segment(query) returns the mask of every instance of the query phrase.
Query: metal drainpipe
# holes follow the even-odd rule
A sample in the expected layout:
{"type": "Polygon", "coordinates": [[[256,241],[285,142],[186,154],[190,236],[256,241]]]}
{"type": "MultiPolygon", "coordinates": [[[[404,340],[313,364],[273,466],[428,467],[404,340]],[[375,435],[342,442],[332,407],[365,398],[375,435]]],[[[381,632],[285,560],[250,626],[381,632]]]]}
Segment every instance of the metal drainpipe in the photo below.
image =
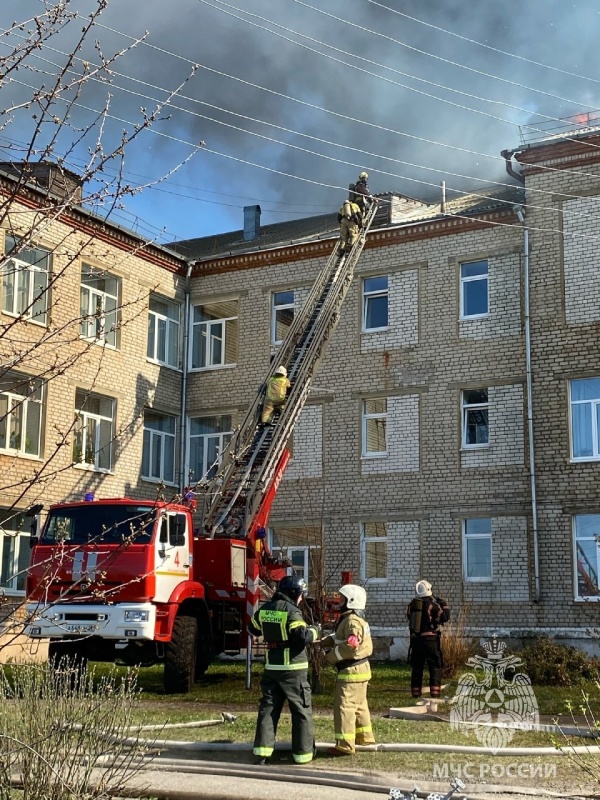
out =
{"type": "Polygon", "coordinates": [[[190,306],[190,282],[191,274],[195,261],[190,261],[186,271],[184,291],[185,295],[184,304],[184,325],[182,367],[181,400],[180,431],[180,443],[179,456],[180,460],[179,469],[179,485],[180,491],[182,494],[187,484],[187,478],[184,474],[186,462],[187,405],[187,378],[189,358],[189,328],[190,306]]]}
{"type": "Polygon", "coordinates": [[[523,228],[524,240],[524,300],[525,322],[526,370],[527,407],[530,473],[534,561],[534,577],[535,587],[534,602],[539,603],[541,594],[540,587],[538,525],[534,439],[532,391],[531,343],[530,328],[530,303],[529,280],[529,230],[526,224],[522,206],[514,206],[513,208],[523,228]]]}

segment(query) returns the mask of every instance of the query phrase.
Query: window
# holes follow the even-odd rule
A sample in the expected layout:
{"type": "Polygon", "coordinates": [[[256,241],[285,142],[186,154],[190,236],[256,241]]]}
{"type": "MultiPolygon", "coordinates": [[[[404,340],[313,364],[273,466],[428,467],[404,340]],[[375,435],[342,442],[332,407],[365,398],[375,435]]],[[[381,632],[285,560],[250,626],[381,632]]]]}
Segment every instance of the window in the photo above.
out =
{"type": "Polygon", "coordinates": [[[190,480],[198,481],[214,477],[224,449],[231,438],[232,432],[231,418],[228,414],[219,416],[190,418],[189,445],[189,457],[188,474],[190,480]]]}
{"type": "Polygon", "coordinates": [[[148,359],[163,365],[178,368],[179,364],[179,353],[180,307],[177,303],[155,296],[151,296],[149,302],[147,354],[148,359]]]}
{"type": "Polygon", "coordinates": [[[48,278],[50,266],[50,253],[44,249],[32,247],[16,252],[20,246],[18,240],[8,234],[5,239],[5,255],[15,251],[15,255],[5,261],[3,271],[3,297],[2,310],[8,314],[21,317],[45,325],[48,305],[48,278]]]}
{"type": "Polygon", "coordinates": [[[25,594],[26,578],[30,557],[30,549],[29,544],[31,519],[27,518],[22,514],[11,511],[1,511],[0,516],[0,534],[2,542],[0,553],[0,585],[5,592],[16,594],[25,594]]]}
{"type": "Polygon", "coordinates": [[[467,519],[463,521],[463,572],[465,581],[476,582],[492,581],[492,519],[480,519],[467,519]]]}
{"type": "Polygon", "coordinates": [[[576,599],[586,599],[599,597],[600,593],[598,577],[599,569],[600,523],[600,515],[576,515],[574,521],[575,573],[576,599]]]}
{"type": "Polygon", "coordinates": [[[460,315],[461,319],[473,318],[486,316],[489,310],[488,291],[488,264],[486,260],[463,263],[460,266],[460,279],[461,283],[460,294],[460,315]]]}
{"type": "Polygon", "coordinates": [[[388,276],[380,276],[363,279],[363,332],[384,329],[388,327],[388,276]]]}
{"type": "Polygon", "coordinates": [[[361,561],[361,571],[363,582],[387,580],[387,533],[386,524],[382,522],[362,523],[361,530],[361,544],[362,548],[361,561]]]}
{"type": "Polygon", "coordinates": [[[80,334],[83,338],[116,348],[118,340],[118,328],[120,320],[119,303],[120,279],[84,263],[82,265],[80,307],[81,317],[80,334]]]}
{"type": "Polygon", "coordinates": [[[314,597],[318,592],[316,580],[322,573],[321,549],[322,545],[322,526],[302,525],[294,527],[283,524],[267,528],[267,541],[269,549],[274,556],[281,557],[289,562],[293,568],[295,574],[305,579],[309,587],[310,592],[314,597]]]}
{"type": "Polygon", "coordinates": [[[43,398],[43,383],[40,379],[36,379],[15,373],[7,372],[0,380],[0,449],[6,451],[15,451],[23,455],[40,456],[41,450],[43,398]]]}
{"type": "Polygon", "coordinates": [[[115,401],[111,398],[89,393],[83,390],[76,390],[76,418],[73,457],[75,463],[102,471],[110,471],[112,467],[112,451],[115,401]]]}
{"type": "Polygon", "coordinates": [[[472,389],[462,391],[462,448],[469,448],[483,447],[489,445],[489,412],[488,389],[472,389]]]}
{"type": "Polygon", "coordinates": [[[587,460],[600,459],[600,377],[591,379],[573,380],[570,384],[570,396],[572,459],[587,460]]]}
{"type": "Polygon", "coordinates": [[[142,464],[142,477],[150,480],[163,481],[171,484],[175,482],[175,434],[176,428],[175,417],[158,413],[147,409],[144,413],[143,447],[142,464]]]}
{"type": "Polygon", "coordinates": [[[85,503],[81,505],[51,510],[40,540],[42,544],[62,543],[71,544],[85,544],[89,542],[108,544],[121,544],[125,542],[133,542],[141,544],[149,543],[154,530],[156,518],[156,509],[150,505],[134,505],[85,503]]]}
{"type": "Polygon", "coordinates": [[[282,343],[286,336],[292,324],[294,318],[295,304],[295,299],[294,290],[286,291],[274,292],[272,296],[271,325],[271,343],[275,345],[282,343]]]}
{"type": "Polygon", "coordinates": [[[368,457],[386,455],[387,451],[386,431],[387,423],[387,399],[385,398],[363,400],[362,441],[363,441],[362,450],[362,457],[368,457]]]}
{"type": "Polygon", "coordinates": [[[236,363],[236,358],[238,331],[238,300],[230,300],[203,305],[194,306],[193,313],[192,340],[192,369],[207,369],[236,363]]]}

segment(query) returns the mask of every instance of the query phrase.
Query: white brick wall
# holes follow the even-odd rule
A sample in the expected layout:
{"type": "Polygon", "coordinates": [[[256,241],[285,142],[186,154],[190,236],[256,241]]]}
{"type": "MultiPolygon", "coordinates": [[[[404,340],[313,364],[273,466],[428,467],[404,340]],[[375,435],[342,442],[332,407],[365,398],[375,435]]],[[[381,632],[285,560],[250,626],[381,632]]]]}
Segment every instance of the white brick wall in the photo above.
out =
{"type": "Polygon", "coordinates": [[[418,269],[390,273],[388,280],[388,318],[389,328],[384,331],[379,331],[361,334],[361,353],[383,351],[418,344],[419,317],[418,308],[418,269]]]}
{"type": "Polygon", "coordinates": [[[387,397],[387,455],[373,458],[362,458],[361,463],[361,470],[363,475],[370,475],[379,473],[419,471],[419,395],[407,395],[387,397]]]}
{"type": "MultiPolygon", "coordinates": [[[[525,517],[506,517],[492,518],[492,566],[493,580],[488,583],[480,583],[464,582],[464,599],[468,602],[513,602],[518,601],[529,602],[528,578],[527,525],[525,517]]],[[[499,625],[504,620],[498,620],[499,625]]]]}
{"type": "MultiPolygon", "coordinates": [[[[387,580],[364,584],[367,591],[368,603],[388,603],[397,604],[399,600],[408,603],[414,594],[414,585],[419,576],[420,566],[419,521],[390,521],[386,523],[387,539],[387,580]]],[[[401,628],[404,624],[404,619],[399,619],[398,623],[401,628]]]]}
{"type": "Polygon", "coordinates": [[[322,405],[315,404],[304,407],[293,431],[293,455],[284,474],[284,480],[295,479],[318,478],[322,477],[323,455],[323,412],[322,405]]]}
{"type": "Polygon", "coordinates": [[[509,465],[524,465],[524,412],[523,385],[517,385],[497,386],[489,387],[488,391],[489,409],[489,447],[471,450],[462,450],[461,455],[461,466],[465,468],[486,467],[509,465]]]}
{"type": "Polygon", "coordinates": [[[567,325],[582,324],[600,320],[600,272],[598,268],[598,250],[596,242],[590,235],[592,231],[591,220],[598,220],[600,213],[600,196],[589,196],[564,201],[563,205],[565,308],[567,325]]]}
{"type": "Polygon", "coordinates": [[[487,317],[470,320],[460,320],[459,325],[460,338],[484,339],[508,336],[515,336],[521,334],[520,279],[520,260],[518,252],[490,258],[488,262],[488,280],[489,312],[487,317]]]}

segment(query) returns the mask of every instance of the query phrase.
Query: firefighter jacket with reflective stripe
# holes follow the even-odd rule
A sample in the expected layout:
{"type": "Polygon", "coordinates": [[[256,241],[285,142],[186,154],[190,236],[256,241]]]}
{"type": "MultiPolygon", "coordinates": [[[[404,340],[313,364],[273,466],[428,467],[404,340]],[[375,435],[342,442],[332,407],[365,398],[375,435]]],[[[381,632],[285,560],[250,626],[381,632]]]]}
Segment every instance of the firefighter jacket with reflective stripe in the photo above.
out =
{"type": "Polygon", "coordinates": [[[316,626],[308,626],[299,607],[282,594],[276,593],[271,600],[264,604],[253,616],[249,624],[249,630],[252,635],[263,637],[267,645],[265,670],[308,670],[307,646],[318,638],[319,632],[316,626]]]}
{"type": "Polygon", "coordinates": [[[269,377],[266,390],[266,399],[279,403],[283,402],[286,398],[287,390],[291,385],[289,380],[287,377],[280,375],[269,377]]]}
{"type": "Polygon", "coordinates": [[[353,682],[369,681],[371,677],[371,670],[368,658],[372,655],[373,647],[369,624],[360,614],[353,610],[347,610],[340,618],[333,635],[326,637],[322,642],[323,647],[333,647],[326,655],[327,663],[335,665],[338,670],[337,680],[353,682]]]}

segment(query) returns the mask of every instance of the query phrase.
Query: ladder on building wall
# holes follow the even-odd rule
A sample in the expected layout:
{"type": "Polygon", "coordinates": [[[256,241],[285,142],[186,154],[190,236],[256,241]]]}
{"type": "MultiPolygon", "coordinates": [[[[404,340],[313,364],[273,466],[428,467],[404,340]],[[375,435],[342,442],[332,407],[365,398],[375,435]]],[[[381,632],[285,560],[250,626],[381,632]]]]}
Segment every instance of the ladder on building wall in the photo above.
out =
{"type": "Polygon", "coordinates": [[[365,244],[367,233],[378,209],[374,202],[365,215],[364,224],[358,239],[346,256],[338,258],[338,243],[318,277],[304,305],[296,314],[292,324],[270,367],[266,380],[273,376],[277,367],[285,365],[291,385],[285,405],[273,424],[258,427],[264,392],[259,391],[240,426],[234,433],[222,456],[217,473],[203,489],[202,528],[204,535],[215,538],[228,537],[255,539],[257,515],[270,489],[272,502],[282,470],[278,468],[286,454],[286,445],[304,406],[325,347],[337,325],[343,303],[353,278],[354,270],[365,244]]]}

